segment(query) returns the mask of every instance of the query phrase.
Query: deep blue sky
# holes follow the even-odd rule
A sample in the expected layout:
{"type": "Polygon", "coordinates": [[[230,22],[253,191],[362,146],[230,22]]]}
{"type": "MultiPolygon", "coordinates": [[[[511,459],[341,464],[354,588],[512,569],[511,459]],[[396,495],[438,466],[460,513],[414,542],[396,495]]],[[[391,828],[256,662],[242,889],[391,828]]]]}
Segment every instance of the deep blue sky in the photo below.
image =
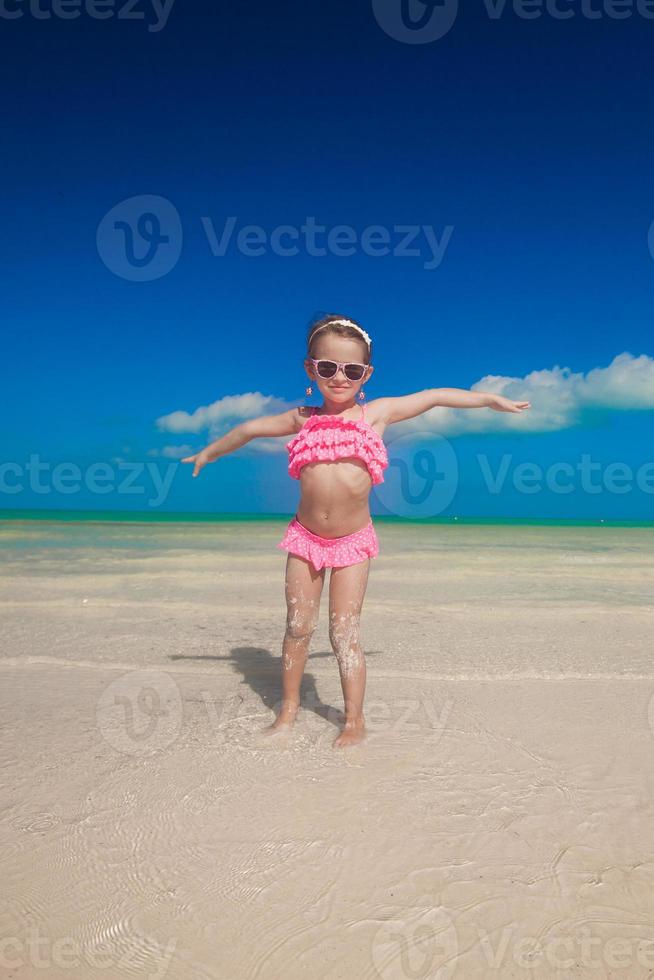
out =
{"type": "MultiPolygon", "coordinates": [[[[492,429],[460,432],[455,419],[419,421],[447,437],[459,463],[456,493],[442,514],[630,518],[652,518],[654,494],[642,490],[527,494],[510,485],[494,495],[483,481],[477,455],[485,453],[493,470],[507,453],[513,463],[577,464],[585,453],[604,467],[619,461],[635,472],[652,459],[654,264],[647,242],[654,215],[653,19],[584,18],[577,2],[573,19],[522,19],[510,8],[493,20],[481,2],[466,3],[446,36],[429,44],[404,44],[382,31],[369,2],[205,4],[176,0],[164,29],[152,32],[141,20],[37,19],[20,0],[6,1],[25,15],[0,22],[5,103],[2,137],[2,239],[5,417],[2,460],[15,464],[4,485],[24,484],[21,493],[0,493],[0,507],[148,509],[152,483],[146,474],[135,478],[143,494],[56,491],[51,473],[61,461],[78,465],[83,478],[92,463],[105,461],[123,481],[118,459],[171,467],[164,447],[201,446],[249,412],[261,414],[303,401],[305,324],[315,311],[335,310],[358,318],[373,337],[376,373],[366,389],[369,400],[434,387],[470,387],[489,375],[524,379],[532,372],[568,368],[582,379],[626,351],[639,361],[639,397],[630,400],[634,366],[591,385],[597,403],[578,404],[578,395],[554,374],[539,390],[526,382],[511,389],[511,397],[529,397],[539,414],[509,418],[525,423],[518,436],[503,432],[509,417],[493,414],[492,429]],[[212,256],[201,218],[211,218],[218,234],[231,214],[237,226],[301,226],[309,215],[326,227],[383,225],[396,246],[398,224],[452,229],[441,263],[431,270],[424,236],[416,240],[420,256],[307,255],[245,255],[232,243],[223,257],[212,256]],[[151,281],[130,281],[107,266],[95,243],[103,217],[120,202],[142,195],[163,196],[179,214],[183,236],[172,234],[179,258],[167,274],[151,281]],[[230,396],[236,399],[211,429],[183,434],[160,431],[154,421],[175,411],[191,412],[230,396]],[[37,453],[50,493],[35,493],[17,472],[37,453]]],[[[283,439],[277,448],[251,445],[209,467],[194,481],[188,466],[178,465],[161,510],[294,512],[299,485],[287,477],[283,439]]],[[[388,489],[372,496],[373,512],[409,514],[388,489]]],[[[150,2],[135,6],[154,22],[150,2]]],[[[388,452],[401,429],[390,427],[388,452]]]]}

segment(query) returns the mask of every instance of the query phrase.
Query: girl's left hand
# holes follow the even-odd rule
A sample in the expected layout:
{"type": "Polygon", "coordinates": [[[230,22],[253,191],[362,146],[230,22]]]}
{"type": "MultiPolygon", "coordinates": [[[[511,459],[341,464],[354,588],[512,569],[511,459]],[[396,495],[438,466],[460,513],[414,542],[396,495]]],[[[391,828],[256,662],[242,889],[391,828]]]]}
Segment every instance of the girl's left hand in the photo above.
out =
{"type": "Polygon", "coordinates": [[[494,410],[508,412],[519,413],[532,406],[529,401],[514,401],[498,394],[489,394],[489,400],[488,407],[494,410]]]}

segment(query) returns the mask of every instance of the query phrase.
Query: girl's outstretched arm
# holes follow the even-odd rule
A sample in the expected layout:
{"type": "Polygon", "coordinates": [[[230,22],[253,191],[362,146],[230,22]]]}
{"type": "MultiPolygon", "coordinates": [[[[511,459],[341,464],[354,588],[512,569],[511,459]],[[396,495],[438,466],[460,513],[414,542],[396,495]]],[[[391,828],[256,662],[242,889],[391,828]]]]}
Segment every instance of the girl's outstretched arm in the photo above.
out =
{"type": "Polygon", "coordinates": [[[183,458],[181,463],[189,463],[194,464],[193,477],[197,476],[203,467],[209,463],[240,448],[248,442],[257,437],[290,435],[296,431],[297,409],[292,409],[283,413],[251,419],[239,424],[196,454],[183,458]]]}
{"type": "Polygon", "coordinates": [[[519,413],[532,406],[529,401],[515,401],[494,393],[474,391],[457,388],[431,388],[405,396],[375,399],[374,403],[387,423],[391,424],[409,419],[420,415],[435,407],[466,408],[489,408],[499,411],[519,413]]]}

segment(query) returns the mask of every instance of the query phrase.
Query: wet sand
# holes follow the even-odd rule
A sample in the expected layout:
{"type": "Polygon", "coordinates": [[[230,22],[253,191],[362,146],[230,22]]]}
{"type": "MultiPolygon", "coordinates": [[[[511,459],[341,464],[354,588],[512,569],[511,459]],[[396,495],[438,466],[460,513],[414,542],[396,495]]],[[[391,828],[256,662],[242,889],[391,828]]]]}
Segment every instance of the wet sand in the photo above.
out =
{"type": "Polygon", "coordinates": [[[294,731],[271,739],[261,735],[279,698],[285,554],[274,549],[286,525],[37,525],[0,524],[2,629],[1,670],[0,977],[58,980],[135,977],[362,980],[613,977],[643,980],[654,972],[654,675],[654,530],[630,528],[403,527],[376,522],[381,554],[373,563],[361,622],[367,663],[367,741],[347,750],[332,749],[343,698],[327,631],[328,575],[304,681],[302,709],[294,731]]]}

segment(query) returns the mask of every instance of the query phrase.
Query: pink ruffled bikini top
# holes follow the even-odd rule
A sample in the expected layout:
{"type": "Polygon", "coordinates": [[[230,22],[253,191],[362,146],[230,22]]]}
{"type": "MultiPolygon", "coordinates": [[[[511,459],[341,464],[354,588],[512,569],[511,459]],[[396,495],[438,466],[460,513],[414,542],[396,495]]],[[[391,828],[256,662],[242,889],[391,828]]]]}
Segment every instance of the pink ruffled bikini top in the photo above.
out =
{"type": "Polygon", "coordinates": [[[341,416],[317,415],[315,406],[311,416],[292,440],[286,446],[289,453],[289,475],[298,480],[302,469],[305,464],[321,461],[335,461],[348,458],[359,458],[366,464],[373,484],[383,483],[383,470],[389,465],[386,447],[381,437],[365,420],[365,406],[361,404],[362,416],[357,420],[345,420],[341,416]]]}

